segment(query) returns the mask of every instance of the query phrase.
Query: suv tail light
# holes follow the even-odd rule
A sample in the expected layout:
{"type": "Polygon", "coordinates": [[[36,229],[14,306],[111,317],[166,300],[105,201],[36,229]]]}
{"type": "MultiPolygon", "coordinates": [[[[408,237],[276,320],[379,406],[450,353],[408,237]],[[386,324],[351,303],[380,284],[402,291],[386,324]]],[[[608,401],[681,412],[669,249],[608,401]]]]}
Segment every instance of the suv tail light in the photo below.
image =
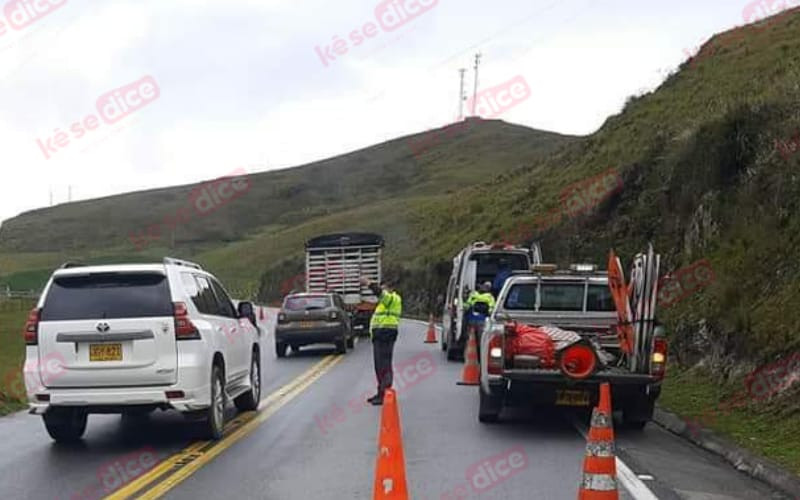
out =
{"type": "Polygon", "coordinates": [[[24,340],[26,345],[38,345],[38,326],[40,319],[41,310],[38,308],[33,308],[29,313],[23,332],[24,340]]]}
{"type": "Polygon", "coordinates": [[[566,376],[575,379],[583,379],[587,378],[593,374],[597,366],[597,357],[593,348],[587,345],[578,343],[566,348],[562,353],[559,360],[559,368],[566,376]]]}
{"type": "Polygon", "coordinates": [[[287,321],[287,317],[285,313],[282,312],[278,314],[277,319],[278,323],[286,323],[287,321]]]}
{"type": "Polygon", "coordinates": [[[503,335],[494,334],[490,339],[488,345],[488,353],[487,370],[490,375],[502,375],[504,355],[503,342],[503,335]]]}
{"type": "Polygon", "coordinates": [[[337,311],[330,311],[329,315],[329,319],[332,320],[337,320],[339,316],[338,315],[337,311]]]}
{"type": "Polygon", "coordinates": [[[201,339],[199,331],[189,318],[188,309],[185,303],[181,302],[173,302],[174,310],[175,326],[176,340],[197,340],[201,339]]]}
{"type": "Polygon", "coordinates": [[[661,380],[665,376],[668,346],[667,340],[662,337],[656,337],[653,341],[653,351],[651,357],[651,362],[650,371],[652,375],[661,380]]]}

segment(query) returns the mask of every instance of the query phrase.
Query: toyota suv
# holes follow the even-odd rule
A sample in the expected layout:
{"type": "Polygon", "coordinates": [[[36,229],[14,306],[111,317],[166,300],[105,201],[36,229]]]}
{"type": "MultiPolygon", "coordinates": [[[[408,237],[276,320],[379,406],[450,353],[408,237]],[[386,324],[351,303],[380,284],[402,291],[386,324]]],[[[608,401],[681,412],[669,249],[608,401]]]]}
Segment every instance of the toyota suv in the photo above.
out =
{"type": "Polygon", "coordinates": [[[260,336],[252,304],[243,301],[235,308],[228,294],[216,278],[196,264],[166,257],[162,264],[139,264],[88,266],[66,264],[54,272],[25,325],[26,360],[23,370],[31,413],[42,415],[47,432],[57,442],[77,441],[83,436],[89,413],[143,414],[156,410],[174,409],[202,421],[208,438],[219,439],[223,433],[225,403],[230,397],[240,411],[255,410],[259,404],[261,387],[260,336]]]}

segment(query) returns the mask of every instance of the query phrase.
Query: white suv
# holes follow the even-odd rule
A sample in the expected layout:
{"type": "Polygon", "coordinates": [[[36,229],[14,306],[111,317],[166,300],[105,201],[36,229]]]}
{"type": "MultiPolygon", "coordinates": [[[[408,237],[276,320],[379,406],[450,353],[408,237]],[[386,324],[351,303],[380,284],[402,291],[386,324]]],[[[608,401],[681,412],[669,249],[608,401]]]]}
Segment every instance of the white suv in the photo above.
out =
{"type": "Polygon", "coordinates": [[[31,413],[42,415],[47,431],[55,441],[78,441],[84,433],[89,413],[143,414],[159,409],[174,409],[204,420],[208,437],[218,439],[223,435],[225,398],[232,398],[240,411],[256,410],[260,399],[260,333],[251,302],[242,302],[235,308],[228,294],[214,276],[192,263],[165,257],[163,264],[85,266],[66,264],[54,272],[25,326],[26,357],[24,376],[31,413]]]}

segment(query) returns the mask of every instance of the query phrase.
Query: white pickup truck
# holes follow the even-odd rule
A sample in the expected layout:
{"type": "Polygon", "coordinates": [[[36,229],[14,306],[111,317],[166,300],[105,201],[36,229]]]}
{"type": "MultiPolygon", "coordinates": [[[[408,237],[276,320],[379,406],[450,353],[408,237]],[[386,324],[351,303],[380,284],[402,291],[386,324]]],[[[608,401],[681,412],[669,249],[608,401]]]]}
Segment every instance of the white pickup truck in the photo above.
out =
{"type": "Polygon", "coordinates": [[[479,420],[484,423],[497,421],[504,406],[536,405],[555,406],[591,406],[597,403],[599,383],[611,382],[614,408],[622,410],[624,424],[628,427],[642,429],[651,418],[655,402],[660,393],[665,367],[667,346],[662,327],[656,327],[653,338],[647,340],[651,354],[641,370],[631,371],[624,361],[616,329],[617,318],[606,271],[598,272],[592,267],[573,266],[570,271],[540,270],[535,266],[532,272],[516,272],[508,279],[499,295],[495,312],[488,318],[480,346],[481,375],[480,385],[479,420]],[[581,338],[581,345],[590,347],[579,352],[575,363],[563,357],[573,355],[566,350],[559,353],[555,366],[538,366],[535,357],[515,351],[514,329],[508,326],[513,322],[534,326],[550,326],[578,334],[581,338]],[[594,367],[580,374],[577,365],[594,367]],[[589,354],[589,362],[579,356],[589,354]]]}

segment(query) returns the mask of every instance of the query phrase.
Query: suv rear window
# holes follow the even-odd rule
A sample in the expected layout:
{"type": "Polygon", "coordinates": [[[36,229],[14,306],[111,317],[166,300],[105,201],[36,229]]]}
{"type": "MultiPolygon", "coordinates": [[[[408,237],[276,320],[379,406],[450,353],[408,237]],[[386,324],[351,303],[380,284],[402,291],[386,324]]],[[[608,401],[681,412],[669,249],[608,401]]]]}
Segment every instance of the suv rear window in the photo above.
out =
{"type": "Polygon", "coordinates": [[[292,297],[287,297],[284,304],[283,309],[291,311],[303,310],[322,309],[331,307],[330,298],[325,296],[296,296],[292,297]]]}
{"type": "Polygon", "coordinates": [[[166,276],[153,273],[98,273],[89,275],[65,276],[55,278],[49,290],[41,313],[43,321],[54,321],[92,319],[105,319],[173,316],[173,306],[166,276]]]}

